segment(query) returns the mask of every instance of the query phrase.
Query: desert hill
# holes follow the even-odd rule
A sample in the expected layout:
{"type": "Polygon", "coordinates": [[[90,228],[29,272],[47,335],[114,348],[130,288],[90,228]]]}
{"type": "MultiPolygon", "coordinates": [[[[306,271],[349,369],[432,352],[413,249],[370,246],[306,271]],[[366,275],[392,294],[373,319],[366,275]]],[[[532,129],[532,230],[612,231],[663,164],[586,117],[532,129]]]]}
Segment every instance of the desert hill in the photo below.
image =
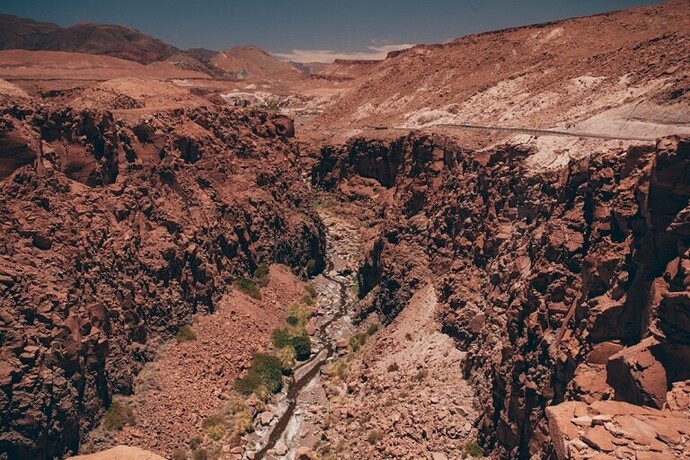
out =
{"type": "Polygon", "coordinates": [[[215,56],[211,61],[212,64],[226,71],[235,75],[238,79],[257,78],[270,78],[293,79],[300,76],[300,71],[289,63],[281,61],[272,56],[263,50],[253,45],[239,46],[224,50],[215,56]]]}
{"type": "Polygon", "coordinates": [[[664,129],[654,129],[658,123],[673,125],[688,123],[686,116],[690,102],[690,72],[687,66],[690,35],[690,2],[676,1],[653,6],[463,37],[442,45],[420,45],[391,55],[369,73],[357,80],[353,88],[325,113],[319,121],[322,126],[347,125],[377,125],[415,128],[444,123],[496,124],[547,127],[582,124],[581,130],[602,129],[606,132],[627,132],[620,119],[639,121],[628,126],[634,129],[645,128],[650,137],[663,135],[664,129]],[[591,119],[603,112],[608,112],[605,120],[591,119]],[[648,122],[655,126],[638,126],[648,122]]]}
{"type": "Polygon", "coordinates": [[[139,62],[144,64],[164,60],[180,50],[157,39],[131,28],[118,25],[110,25],[87,23],[78,24],[65,28],[59,26],[55,24],[30,20],[8,15],[0,15],[0,49],[18,49],[64,51],[106,55],[139,62]]]}

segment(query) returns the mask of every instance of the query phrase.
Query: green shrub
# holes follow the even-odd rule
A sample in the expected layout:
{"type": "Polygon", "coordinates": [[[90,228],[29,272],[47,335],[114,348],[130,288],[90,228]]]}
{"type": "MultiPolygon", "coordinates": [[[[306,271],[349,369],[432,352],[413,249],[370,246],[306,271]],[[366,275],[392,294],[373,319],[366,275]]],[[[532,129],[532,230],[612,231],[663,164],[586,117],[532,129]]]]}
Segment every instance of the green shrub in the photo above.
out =
{"type": "Polygon", "coordinates": [[[472,441],[465,444],[464,449],[471,457],[480,457],[484,455],[484,452],[482,447],[475,441],[472,441]]]}
{"type": "Polygon", "coordinates": [[[207,435],[213,440],[218,441],[224,437],[226,433],[226,422],[225,417],[221,414],[216,414],[208,417],[202,421],[202,427],[207,435]]]}
{"type": "Polygon", "coordinates": [[[309,294],[305,294],[301,299],[301,303],[310,306],[314,305],[314,300],[309,294]]]}
{"type": "Polygon", "coordinates": [[[304,361],[308,359],[311,355],[311,345],[310,340],[307,336],[301,335],[292,338],[292,346],[295,352],[295,358],[300,361],[304,361]]]}
{"type": "Polygon", "coordinates": [[[105,412],[104,421],[104,427],[108,430],[121,430],[126,425],[133,425],[135,421],[133,410],[128,406],[123,403],[117,402],[113,402],[109,409],[105,412]]]}
{"type": "Polygon", "coordinates": [[[367,441],[372,445],[376,444],[383,439],[384,435],[382,431],[377,429],[370,431],[367,437],[367,441]]]}
{"type": "Polygon", "coordinates": [[[286,321],[289,325],[294,327],[298,326],[299,322],[299,318],[297,316],[293,315],[289,315],[288,317],[287,315],[286,321]]]}
{"type": "Polygon", "coordinates": [[[348,364],[344,360],[340,359],[331,365],[329,369],[329,374],[336,377],[341,380],[343,380],[347,373],[348,368],[348,364]]]}
{"type": "Polygon", "coordinates": [[[292,335],[290,331],[286,328],[278,328],[273,331],[271,336],[273,345],[278,349],[280,349],[292,345],[292,335]]]}
{"type": "Polygon", "coordinates": [[[317,264],[315,260],[316,259],[309,259],[306,265],[306,269],[308,274],[310,275],[315,273],[316,266],[317,264]]]}
{"type": "Polygon", "coordinates": [[[350,337],[349,342],[350,347],[353,352],[357,352],[365,343],[366,341],[367,335],[363,333],[357,333],[350,337]]]}
{"type": "Polygon", "coordinates": [[[377,332],[379,328],[379,327],[377,323],[372,323],[368,326],[367,331],[367,333],[370,337],[371,336],[377,332]]]}
{"type": "Polygon", "coordinates": [[[282,371],[284,375],[290,375],[295,366],[295,349],[291,346],[287,346],[278,350],[277,355],[281,362],[282,371]]]}
{"type": "Polygon", "coordinates": [[[253,420],[250,414],[246,410],[236,413],[234,419],[234,428],[236,434],[241,435],[253,431],[253,420]]]}
{"type": "Polygon", "coordinates": [[[280,391],[282,387],[282,368],[280,359],[274,355],[258,353],[253,356],[251,365],[246,375],[237,381],[236,386],[237,390],[243,394],[248,395],[252,393],[259,388],[262,384],[272,393],[276,393],[280,391]]]}
{"type": "Polygon", "coordinates": [[[259,264],[254,272],[254,278],[256,279],[259,286],[264,287],[268,285],[270,272],[269,266],[265,263],[259,264]]]}
{"type": "Polygon", "coordinates": [[[394,362],[388,366],[387,369],[388,372],[397,372],[399,369],[399,365],[395,362],[394,362]]]}
{"type": "Polygon", "coordinates": [[[312,299],[316,299],[318,295],[316,288],[313,283],[309,283],[305,285],[305,289],[309,295],[312,299]]]}
{"type": "Polygon", "coordinates": [[[244,278],[236,280],[233,284],[233,286],[242,292],[251,297],[260,300],[261,296],[260,290],[256,283],[250,279],[244,278]]]}
{"type": "Polygon", "coordinates": [[[182,326],[178,331],[175,338],[179,342],[196,340],[196,334],[194,330],[189,326],[182,326]]]}

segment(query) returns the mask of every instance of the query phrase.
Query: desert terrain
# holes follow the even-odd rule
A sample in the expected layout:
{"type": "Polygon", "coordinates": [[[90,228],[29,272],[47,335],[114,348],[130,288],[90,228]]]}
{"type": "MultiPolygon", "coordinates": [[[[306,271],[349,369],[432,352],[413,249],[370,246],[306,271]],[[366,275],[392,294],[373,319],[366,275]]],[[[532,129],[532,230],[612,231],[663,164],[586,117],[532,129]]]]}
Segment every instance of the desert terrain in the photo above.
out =
{"type": "Polygon", "coordinates": [[[229,44],[225,50],[181,49],[128,27],[85,23],[67,27],[0,14],[0,460],[415,459],[690,459],[690,52],[690,2],[670,0],[655,5],[460,37],[443,44],[418,45],[377,60],[335,60],[332,64],[282,61],[254,45],[229,44]]]}

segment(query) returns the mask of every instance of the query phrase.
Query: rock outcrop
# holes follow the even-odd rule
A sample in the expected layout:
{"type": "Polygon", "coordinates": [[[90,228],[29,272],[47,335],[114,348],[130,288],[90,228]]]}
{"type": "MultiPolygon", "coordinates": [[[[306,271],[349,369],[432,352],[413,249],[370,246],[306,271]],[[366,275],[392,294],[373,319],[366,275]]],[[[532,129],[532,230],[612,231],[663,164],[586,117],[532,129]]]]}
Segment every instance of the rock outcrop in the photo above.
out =
{"type": "Polygon", "coordinates": [[[211,312],[232,281],[254,271],[259,263],[282,263],[305,275],[307,268],[318,272],[324,265],[323,230],[312,207],[313,199],[301,179],[295,149],[285,137],[285,120],[259,112],[199,108],[155,113],[130,124],[116,119],[108,112],[62,110],[15,108],[3,110],[3,138],[12,137],[27,157],[34,156],[34,166],[15,161],[0,187],[0,459],[45,459],[77,451],[82,435],[96,424],[115,394],[131,393],[134,376],[162,341],[170,337],[196,312],[211,312]]]}
{"type": "Polygon", "coordinates": [[[610,399],[659,408],[666,407],[672,387],[688,378],[688,310],[690,254],[689,208],[690,139],[674,137],[663,139],[656,145],[593,154],[560,170],[535,174],[526,167],[530,151],[511,145],[483,152],[463,151],[445,138],[413,135],[390,142],[356,140],[341,148],[325,148],[312,174],[314,182],[349,199],[367,200],[385,222],[358,274],[364,312],[377,310],[390,319],[398,313],[429,272],[446,306],[441,318],[445,329],[467,353],[464,370],[477,389],[484,406],[480,426],[482,443],[503,459],[555,455],[544,412],[546,407],[568,401],[593,402],[610,399]]]}

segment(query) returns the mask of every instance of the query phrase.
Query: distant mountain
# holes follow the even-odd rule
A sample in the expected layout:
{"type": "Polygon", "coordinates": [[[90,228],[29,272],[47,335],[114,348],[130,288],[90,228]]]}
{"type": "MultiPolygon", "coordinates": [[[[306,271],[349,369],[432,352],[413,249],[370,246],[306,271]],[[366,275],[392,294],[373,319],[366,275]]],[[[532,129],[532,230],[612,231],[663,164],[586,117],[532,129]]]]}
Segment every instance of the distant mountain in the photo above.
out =
{"type": "Polygon", "coordinates": [[[302,72],[288,62],[280,61],[265,51],[253,45],[247,45],[227,49],[217,54],[211,61],[211,63],[227,72],[234,74],[238,79],[275,77],[288,78],[298,78],[302,72]]]}
{"type": "Polygon", "coordinates": [[[177,48],[136,30],[124,26],[83,23],[64,28],[52,23],[41,22],[9,15],[0,15],[0,49],[14,49],[64,51],[103,55],[111,56],[147,64],[152,62],[164,60],[181,51],[177,48]]]}

